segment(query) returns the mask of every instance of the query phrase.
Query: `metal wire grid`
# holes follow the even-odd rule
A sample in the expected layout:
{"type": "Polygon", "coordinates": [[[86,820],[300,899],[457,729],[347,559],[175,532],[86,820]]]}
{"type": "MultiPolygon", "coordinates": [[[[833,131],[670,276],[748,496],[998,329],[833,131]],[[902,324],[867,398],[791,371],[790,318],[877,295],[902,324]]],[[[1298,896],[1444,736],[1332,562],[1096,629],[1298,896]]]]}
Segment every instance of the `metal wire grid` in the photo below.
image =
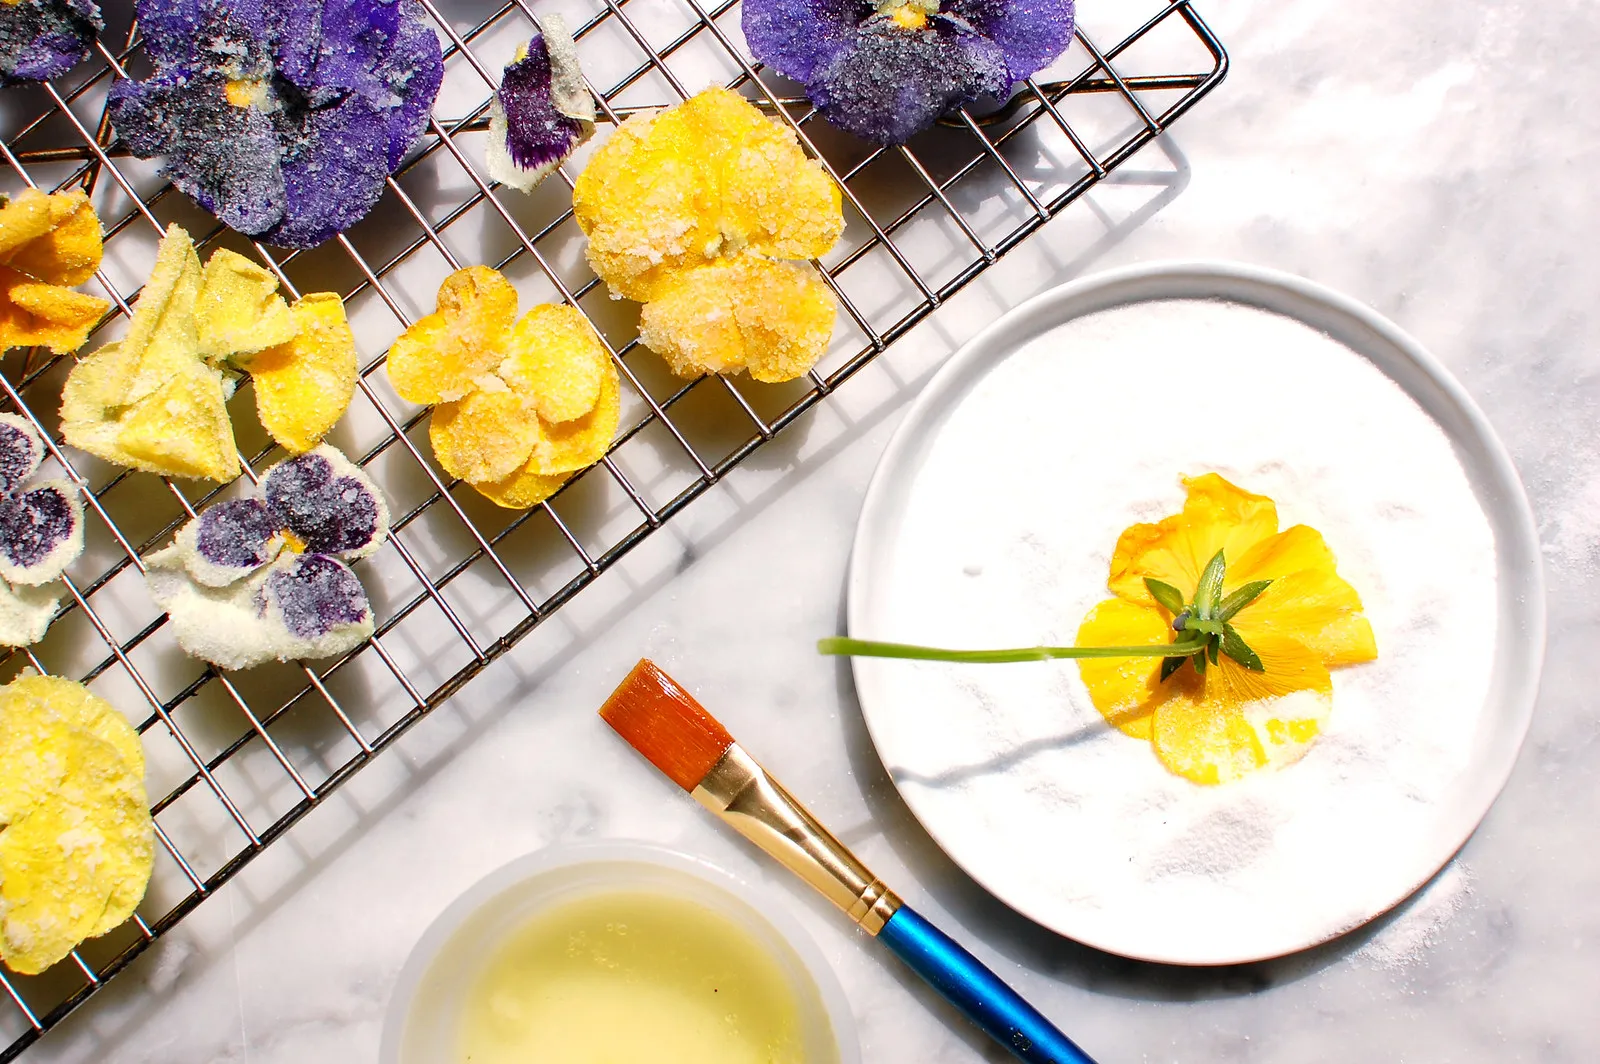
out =
{"type": "MultiPolygon", "coordinates": [[[[388,492],[396,520],[389,545],[359,566],[379,619],[373,640],[340,660],[220,674],[181,655],[142,588],[143,557],[227,488],[207,490],[111,468],[61,447],[55,411],[69,360],[37,350],[6,355],[0,380],[7,404],[42,429],[59,472],[83,485],[92,515],[88,549],[66,578],[67,598],[44,643],[3,659],[8,674],[26,667],[79,678],[141,721],[159,847],[157,869],[139,915],[37,978],[0,972],[0,988],[16,1008],[0,1016],[1,1062],[14,1059],[379,752],[554,613],[645,538],[840,385],[956,291],[1157,137],[1225,76],[1226,52],[1187,0],[1156,0],[1105,49],[1083,32],[1062,62],[1030,82],[999,120],[968,115],[901,148],[871,148],[835,132],[782,80],[761,74],[742,50],[736,0],[603,0],[604,9],[565,10],[605,119],[679,100],[715,81],[741,91],[795,130],[846,190],[847,235],[820,267],[843,309],[832,351],[814,372],[786,387],[712,377],[683,384],[637,343],[635,310],[609,300],[584,263],[569,201],[581,155],[528,198],[484,178],[480,137],[497,71],[533,30],[530,0],[446,12],[420,0],[444,36],[447,78],[424,141],[369,220],[316,251],[285,254],[222,229],[117,143],[105,117],[105,94],[115,74],[142,74],[139,38],[129,12],[112,9],[93,64],[21,96],[23,109],[0,110],[0,152],[13,175],[30,186],[88,188],[105,225],[107,257],[96,283],[115,306],[87,350],[121,332],[167,221],[185,223],[201,246],[229,246],[260,258],[290,294],[329,289],[343,293],[365,359],[356,400],[334,437],[388,492]],[[502,512],[439,473],[426,452],[426,412],[397,398],[379,368],[390,339],[433,306],[433,291],[444,272],[483,260],[498,265],[531,303],[562,299],[583,310],[612,350],[627,393],[621,432],[609,455],[546,503],[520,514],[502,512]]],[[[279,458],[238,395],[231,404],[247,482],[279,458]]]]}

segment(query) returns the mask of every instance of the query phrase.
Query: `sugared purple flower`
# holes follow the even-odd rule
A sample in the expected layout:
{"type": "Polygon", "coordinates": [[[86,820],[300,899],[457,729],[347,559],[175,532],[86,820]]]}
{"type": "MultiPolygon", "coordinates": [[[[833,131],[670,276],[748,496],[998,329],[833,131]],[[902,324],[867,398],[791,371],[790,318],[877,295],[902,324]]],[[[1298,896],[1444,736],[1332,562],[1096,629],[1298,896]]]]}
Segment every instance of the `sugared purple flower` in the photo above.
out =
{"type": "Polygon", "coordinates": [[[27,81],[42,81],[64,74],[86,57],[96,36],[104,26],[100,11],[94,0],[0,0],[0,87],[27,81]]]}
{"type": "Polygon", "coordinates": [[[833,124],[868,141],[898,144],[932,125],[939,117],[986,98],[1005,99],[1016,84],[1056,60],[1070,44],[1074,26],[1074,0],[857,0],[744,0],[742,26],[754,57],[786,76],[804,84],[810,99],[833,124]]]}
{"type": "Polygon", "coordinates": [[[425,127],[444,74],[440,43],[417,0],[138,0],[135,8],[154,73],[143,81],[120,80],[111,90],[110,113],[116,133],[142,158],[164,157],[164,173],[178,187],[235,230],[281,246],[303,248],[319,244],[364,218],[425,127]]]}
{"type": "Polygon", "coordinates": [[[51,480],[23,490],[42,464],[45,452],[43,440],[30,423],[16,414],[0,414],[0,645],[25,646],[42,639],[58,606],[59,594],[50,585],[59,578],[66,567],[81,554],[84,546],[83,512],[76,486],[65,480],[51,480]]]}
{"type": "Polygon", "coordinates": [[[537,185],[594,132],[595,102],[583,79],[574,42],[559,15],[549,15],[541,21],[540,30],[503,70],[501,85],[491,103],[487,163],[491,178],[525,192],[537,185]]]}
{"type": "Polygon", "coordinates": [[[242,669],[269,661],[333,656],[355,648],[373,632],[373,612],[360,581],[347,564],[377,550],[388,536],[389,514],[382,494],[368,476],[336,450],[325,445],[277,465],[263,477],[257,495],[214,504],[178,532],[173,544],[148,558],[148,585],[155,600],[171,616],[179,644],[189,653],[224,668],[242,669]]]}

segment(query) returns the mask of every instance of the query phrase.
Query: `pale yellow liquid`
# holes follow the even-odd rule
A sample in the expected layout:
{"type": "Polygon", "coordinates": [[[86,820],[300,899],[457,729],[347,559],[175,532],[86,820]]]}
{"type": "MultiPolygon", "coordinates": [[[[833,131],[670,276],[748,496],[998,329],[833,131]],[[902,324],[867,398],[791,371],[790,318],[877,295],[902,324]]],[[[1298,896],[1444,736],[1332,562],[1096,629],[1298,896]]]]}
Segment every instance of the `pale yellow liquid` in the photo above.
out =
{"type": "Polygon", "coordinates": [[[659,894],[620,892],[586,896],[550,909],[505,939],[467,995],[462,1025],[461,1058],[469,1064],[800,1064],[804,1060],[796,996],[792,985],[769,952],[737,924],[695,901],[659,894]]]}

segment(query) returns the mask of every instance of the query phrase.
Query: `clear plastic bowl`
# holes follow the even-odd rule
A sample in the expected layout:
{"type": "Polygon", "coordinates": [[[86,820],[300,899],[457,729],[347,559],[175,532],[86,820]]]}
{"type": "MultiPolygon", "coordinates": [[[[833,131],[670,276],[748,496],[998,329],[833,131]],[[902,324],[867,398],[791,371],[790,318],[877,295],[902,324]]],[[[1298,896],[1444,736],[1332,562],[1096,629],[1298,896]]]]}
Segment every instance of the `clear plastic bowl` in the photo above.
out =
{"type": "Polygon", "coordinates": [[[860,1064],[855,1022],[841,985],[812,940],[770,893],[760,893],[717,867],[691,856],[646,843],[605,842],[549,847],[515,860],[484,878],[449,905],[426,930],[405,962],[391,997],[382,1032],[379,1064],[444,1064],[456,1058],[464,995],[504,936],[550,907],[587,894],[624,890],[657,890],[706,905],[741,927],[768,951],[788,978],[798,1003],[806,1064],[860,1064]]]}

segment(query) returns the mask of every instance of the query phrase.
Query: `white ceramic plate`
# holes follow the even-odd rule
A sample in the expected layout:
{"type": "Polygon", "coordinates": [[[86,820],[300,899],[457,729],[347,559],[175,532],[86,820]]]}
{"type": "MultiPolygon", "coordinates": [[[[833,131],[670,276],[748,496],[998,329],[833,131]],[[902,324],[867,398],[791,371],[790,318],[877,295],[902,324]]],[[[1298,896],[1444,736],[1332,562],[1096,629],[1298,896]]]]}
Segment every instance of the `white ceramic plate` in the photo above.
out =
{"type": "MultiPolygon", "coordinates": [[[[1304,425],[1356,433],[1375,416],[1412,418],[1460,463],[1458,507],[1468,506],[1481,532],[1482,601],[1499,619],[1482,637],[1481,671],[1439,682],[1461,724],[1450,758],[1377,768],[1397,775],[1424,769],[1420,803],[1399,792],[1327,793],[1327,809],[1351,808],[1323,847],[1301,811],[1263,833],[1251,828],[1226,861],[1274,861],[1267,891],[1208,881],[1204,860],[1165,857],[1140,848],[1169,822],[1184,823],[1186,803],[1219,802],[1215,793],[1239,786],[1265,806],[1309,766],[1327,737],[1300,763],[1221,787],[1174,791],[1144,742],[1109,731],[1088,704],[1073,663],[964,666],[856,658],[853,668],[867,726],[884,764],[918,819],[952,858],[998,898],[1045,927],[1112,953],[1180,965],[1238,963],[1291,953],[1337,936],[1390,909],[1428,880],[1469,837],[1505,783],[1528,726],[1544,650],[1544,600],[1535,526],[1521,484],[1501,443],[1459,384],[1419,344],[1367,307],[1299,278],[1240,264],[1156,264],[1102,274],[1051,291],[1010,312],[953,356],[918,398],[892,440],[868,490],[851,561],[847,628],[855,637],[985,648],[1071,641],[1087,604],[1102,598],[1114,530],[1077,542],[1053,534],[1052,514],[1071,526],[1074,484],[1119,475],[1135,496],[1148,490],[1149,468],[1118,471],[1118,440],[1078,438],[1071,416],[1060,417],[1058,448],[1015,447],[1001,396],[1035,411],[1082,380],[1085,393],[1125,401],[1106,389],[1119,376],[1134,390],[1147,380],[1134,365],[1108,375],[1104,356],[1091,365],[1051,338],[1096,311],[1155,313],[1173,301],[1206,300],[1209,330],[1240,329],[1240,343],[1260,343],[1267,327],[1291,367],[1304,339],[1308,380],[1287,376],[1284,403],[1317,406],[1314,349],[1336,343],[1366,362],[1341,359],[1382,391],[1365,410],[1313,409],[1304,425]],[[1041,577],[1064,604],[1058,629],[1043,633],[1007,626],[1004,606],[953,584],[1017,545],[985,541],[984,517],[1002,480],[1017,492],[1042,492],[1040,550],[1050,554],[1041,577]],[[1165,796],[1108,814],[1108,802],[1076,799],[1066,782],[1125,778],[1165,796]],[[964,684],[962,669],[1009,669],[1002,697],[941,697],[964,684]],[[991,419],[994,453],[977,456],[940,443],[953,424],[970,439],[973,418],[991,419]],[[1120,897],[1130,866],[1170,865],[1120,897]],[[958,588],[945,601],[929,589],[958,588]]],[[[1384,550],[1362,551],[1360,515],[1317,513],[1318,480],[1266,461],[1235,477],[1280,501],[1285,526],[1302,519],[1328,532],[1342,573],[1359,587],[1376,585],[1384,550]],[[1304,487],[1300,507],[1270,490],[1278,480],[1304,487]]],[[[1427,655],[1450,630],[1418,635],[1414,601],[1378,588],[1365,602],[1378,634],[1380,660],[1356,669],[1428,669],[1427,655]]],[[[1336,670],[1332,728],[1361,728],[1364,713],[1408,713],[1405,705],[1383,705],[1381,683],[1352,684],[1336,670]]],[[[1171,426],[1130,423],[1127,431],[1164,433],[1172,448],[1168,503],[1182,503],[1176,475],[1197,472],[1196,433],[1171,426]]],[[[986,593],[1034,594],[1018,569],[986,593]]],[[[1404,484],[1390,479],[1390,503],[1404,508],[1404,484]]],[[[1417,533],[1450,543],[1451,528],[1421,528],[1417,533]]],[[[1301,424],[1279,415],[1272,432],[1299,432],[1301,424]]],[[[1401,745],[1400,759],[1422,756],[1401,745]]]]}

